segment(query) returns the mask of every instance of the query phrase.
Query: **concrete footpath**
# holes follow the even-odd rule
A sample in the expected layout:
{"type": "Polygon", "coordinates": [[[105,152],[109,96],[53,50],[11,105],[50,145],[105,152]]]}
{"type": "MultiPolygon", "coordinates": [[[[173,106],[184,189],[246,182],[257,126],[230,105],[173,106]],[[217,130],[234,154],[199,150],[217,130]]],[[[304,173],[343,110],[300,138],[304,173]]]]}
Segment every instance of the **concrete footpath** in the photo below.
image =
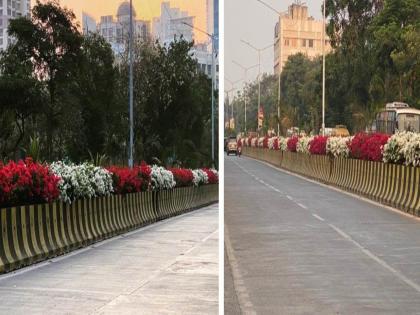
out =
{"type": "Polygon", "coordinates": [[[343,193],[283,172],[268,165],[245,157],[238,158],[228,157],[225,162],[225,241],[227,255],[225,279],[233,279],[225,284],[225,296],[232,297],[225,302],[225,314],[237,314],[238,303],[243,314],[420,314],[420,220],[402,214],[343,193]]]}
{"type": "Polygon", "coordinates": [[[0,314],[217,314],[218,310],[218,205],[214,205],[177,217],[166,220],[158,223],[94,245],[85,249],[30,267],[0,277],[0,314]]]}

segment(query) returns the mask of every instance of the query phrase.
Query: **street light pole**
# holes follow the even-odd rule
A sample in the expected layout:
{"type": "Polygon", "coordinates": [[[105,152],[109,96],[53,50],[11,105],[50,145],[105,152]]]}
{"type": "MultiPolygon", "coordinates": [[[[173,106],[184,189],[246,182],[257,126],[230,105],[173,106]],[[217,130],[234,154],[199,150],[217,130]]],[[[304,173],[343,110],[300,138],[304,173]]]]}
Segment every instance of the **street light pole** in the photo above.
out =
{"type": "Polygon", "coordinates": [[[322,41],[322,45],[323,63],[322,84],[322,135],[325,136],[325,65],[325,43],[326,13],[326,2],[327,1],[323,0],[323,24],[322,41]]]}
{"type": "MultiPolygon", "coordinates": [[[[280,112],[281,92],[281,80],[282,60],[282,51],[280,50],[281,44],[281,33],[279,35],[279,68],[278,89],[278,96],[277,117],[277,121],[278,119],[277,128],[277,135],[280,136],[280,118],[281,110],[280,112]]],[[[279,18],[279,22],[280,32],[281,32],[281,18],[289,12],[287,11],[282,12],[278,11],[270,5],[265,2],[266,1],[260,0],[256,0],[271,10],[278,14],[279,18]]]]}
{"type": "Polygon", "coordinates": [[[215,99],[214,95],[215,91],[215,74],[216,70],[215,59],[216,52],[215,47],[216,36],[200,29],[188,23],[184,22],[182,24],[189,26],[189,27],[207,35],[211,40],[212,46],[212,72],[211,76],[212,86],[211,91],[212,89],[211,98],[212,109],[211,120],[212,131],[211,134],[212,134],[211,138],[212,146],[211,144],[212,150],[211,148],[212,163],[215,163],[215,136],[214,115],[215,99]]]}
{"type": "MultiPolygon", "coordinates": [[[[244,79],[243,79],[246,86],[247,80],[247,75],[248,71],[255,67],[260,66],[258,64],[250,67],[245,67],[239,63],[233,60],[232,62],[244,70],[244,79]]],[[[245,89],[244,92],[244,132],[246,136],[247,130],[247,97],[245,94],[245,89]]]]}
{"type": "Polygon", "coordinates": [[[134,161],[133,158],[134,133],[133,130],[133,38],[133,15],[132,0],[130,0],[130,25],[129,48],[130,62],[129,71],[129,126],[130,132],[129,155],[129,159],[128,163],[130,168],[133,168],[134,161]]]}
{"type": "Polygon", "coordinates": [[[258,128],[258,113],[260,109],[261,105],[261,52],[262,52],[269,48],[273,46],[275,44],[271,44],[267,46],[262,48],[258,48],[254,46],[248,42],[241,39],[241,42],[247,45],[251,48],[258,52],[258,64],[259,68],[258,81],[258,101],[257,120],[257,130],[258,128]]]}

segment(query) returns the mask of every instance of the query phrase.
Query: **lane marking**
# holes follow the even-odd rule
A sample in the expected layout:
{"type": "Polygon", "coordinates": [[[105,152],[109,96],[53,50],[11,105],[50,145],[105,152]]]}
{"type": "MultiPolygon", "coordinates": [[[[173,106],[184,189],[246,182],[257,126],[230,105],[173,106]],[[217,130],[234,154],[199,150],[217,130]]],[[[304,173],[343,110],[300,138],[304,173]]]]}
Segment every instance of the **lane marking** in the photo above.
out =
{"type": "Polygon", "coordinates": [[[286,196],[289,200],[293,201],[293,199],[290,195],[286,195],[286,196]]]}
{"type": "Polygon", "coordinates": [[[313,216],[319,220],[323,222],[326,220],[324,219],[318,215],[316,214],[312,214],[312,216],[313,216]]]}
{"type": "Polygon", "coordinates": [[[389,271],[402,281],[415,290],[419,293],[420,293],[420,286],[408,278],[400,272],[389,265],[383,260],[378,257],[362,245],[356,241],[343,231],[334,225],[332,224],[328,224],[331,228],[335,230],[337,233],[360,249],[364,254],[381,265],[381,266],[389,271]]]}
{"type": "Polygon", "coordinates": [[[225,224],[224,230],[225,228],[225,244],[226,254],[228,259],[227,263],[230,264],[231,270],[232,271],[233,285],[238,301],[240,309],[242,314],[248,314],[252,315],[257,314],[253,305],[250,299],[247,287],[245,285],[238,263],[235,254],[234,250],[230,241],[228,228],[225,224]]]}
{"type": "Polygon", "coordinates": [[[296,203],[302,208],[308,210],[308,209],[309,208],[304,205],[300,203],[296,203]]]}
{"type": "Polygon", "coordinates": [[[274,169],[286,174],[299,178],[308,182],[313,183],[328,189],[347,195],[356,199],[376,206],[406,217],[420,222],[420,217],[414,215],[381,203],[372,200],[368,198],[363,197],[347,191],[339,189],[339,188],[316,181],[295,173],[286,170],[272,165],[270,163],[258,160],[251,157],[245,156],[245,159],[253,160],[274,169]]]}

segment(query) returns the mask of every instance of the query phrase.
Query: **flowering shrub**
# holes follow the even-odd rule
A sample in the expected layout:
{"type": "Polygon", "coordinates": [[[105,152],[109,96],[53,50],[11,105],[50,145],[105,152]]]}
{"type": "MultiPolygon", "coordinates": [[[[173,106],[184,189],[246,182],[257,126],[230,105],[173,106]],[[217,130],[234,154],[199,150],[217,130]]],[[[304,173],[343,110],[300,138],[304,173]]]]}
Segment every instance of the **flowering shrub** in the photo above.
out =
{"type": "Polygon", "coordinates": [[[258,147],[258,138],[252,138],[251,141],[251,146],[254,147],[258,147]]]}
{"type": "Polygon", "coordinates": [[[287,149],[291,152],[296,152],[297,146],[297,145],[299,138],[295,136],[294,136],[290,138],[288,138],[287,143],[287,149]]]}
{"type": "Polygon", "coordinates": [[[327,139],[326,148],[326,154],[331,155],[336,158],[340,157],[347,158],[349,157],[350,150],[348,144],[351,142],[352,138],[350,137],[330,137],[327,139]]]}
{"type": "Polygon", "coordinates": [[[194,177],[193,182],[195,186],[199,186],[203,185],[208,184],[208,177],[207,173],[200,169],[198,169],[192,171],[194,177]]]}
{"type": "Polygon", "coordinates": [[[248,137],[247,142],[247,146],[251,147],[249,146],[251,146],[252,138],[253,137],[248,137]]]}
{"type": "Polygon", "coordinates": [[[352,157],[365,160],[376,161],[381,161],[383,158],[382,154],[383,146],[388,142],[389,136],[385,134],[376,133],[369,135],[362,133],[358,133],[352,140],[349,145],[350,149],[350,153],[352,157]]]}
{"type": "Polygon", "coordinates": [[[169,170],[172,172],[172,173],[174,177],[176,184],[177,187],[182,187],[189,186],[193,185],[194,176],[192,170],[188,169],[173,168],[169,170]]]}
{"type": "Polygon", "coordinates": [[[73,163],[66,164],[62,162],[55,162],[50,165],[51,171],[56,175],[61,178],[59,182],[60,198],[62,201],[70,203],[76,199],[83,198],[89,198],[99,196],[109,195],[113,190],[113,182],[112,175],[108,170],[86,163],[78,165],[72,164],[73,163]]]}
{"type": "Polygon", "coordinates": [[[175,181],[174,176],[171,171],[165,169],[165,168],[154,165],[153,165],[151,169],[151,185],[153,190],[158,190],[171,189],[175,187],[176,186],[176,182],[175,181]]]}
{"type": "Polygon", "coordinates": [[[405,157],[406,150],[404,150],[408,144],[413,138],[416,134],[412,132],[400,132],[393,135],[384,146],[383,153],[383,161],[386,163],[406,163],[406,155],[405,157]]]}
{"type": "Polygon", "coordinates": [[[324,136],[315,136],[309,143],[309,151],[311,154],[318,155],[325,155],[326,153],[326,148],[328,137],[324,136]]]}
{"type": "Polygon", "coordinates": [[[149,187],[151,178],[151,168],[143,162],[140,166],[136,166],[132,169],[126,167],[122,167],[112,166],[107,169],[112,175],[114,189],[115,193],[119,194],[134,193],[134,192],[147,191],[149,187]]]}
{"type": "Polygon", "coordinates": [[[416,133],[412,134],[408,142],[403,146],[402,150],[401,150],[404,156],[406,165],[419,166],[420,166],[420,134],[416,133]]]}
{"type": "Polygon", "coordinates": [[[262,148],[263,146],[265,137],[261,137],[259,138],[258,139],[258,143],[257,141],[258,147],[262,148]]]}
{"type": "Polygon", "coordinates": [[[212,169],[202,169],[207,175],[208,180],[208,184],[217,184],[218,182],[218,172],[216,170],[212,169]]]}
{"type": "Polygon", "coordinates": [[[420,134],[411,132],[401,132],[392,136],[384,146],[383,151],[383,162],[404,163],[407,165],[418,166],[420,165],[420,134]]]}
{"type": "Polygon", "coordinates": [[[287,142],[288,144],[288,138],[282,137],[280,137],[279,140],[279,149],[282,151],[287,151],[288,147],[287,142]]]}
{"type": "Polygon", "coordinates": [[[263,139],[262,142],[262,147],[264,148],[268,148],[268,143],[269,139],[267,135],[266,137],[262,138],[263,139]]]}
{"type": "Polygon", "coordinates": [[[238,139],[237,142],[237,147],[242,147],[242,139],[238,139]]]}
{"type": "Polygon", "coordinates": [[[268,139],[268,148],[272,150],[279,150],[279,139],[277,137],[273,137],[268,139]]]}
{"type": "Polygon", "coordinates": [[[304,136],[299,138],[296,147],[296,152],[298,152],[307,154],[311,153],[309,151],[309,144],[312,140],[312,137],[308,137],[304,136]]]}
{"type": "Polygon", "coordinates": [[[60,178],[52,173],[48,167],[34,162],[30,159],[26,159],[25,161],[20,161],[16,163],[12,161],[5,165],[0,164],[0,205],[5,206],[9,206],[21,204],[33,203],[50,202],[56,200],[59,195],[58,185],[60,178]]]}

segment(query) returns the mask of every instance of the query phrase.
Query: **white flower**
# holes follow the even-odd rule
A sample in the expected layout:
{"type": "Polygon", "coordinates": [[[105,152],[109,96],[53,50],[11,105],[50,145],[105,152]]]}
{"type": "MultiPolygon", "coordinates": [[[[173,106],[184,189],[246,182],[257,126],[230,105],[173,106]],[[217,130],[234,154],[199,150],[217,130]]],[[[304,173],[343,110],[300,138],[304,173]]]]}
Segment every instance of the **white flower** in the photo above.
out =
{"type": "Polygon", "coordinates": [[[335,157],[335,158],[339,157],[348,158],[350,151],[348,145],[349,142],[351,142],[352,137],[329,137],[327,140],[326,149],[326,153],[335,157]]]}
{"type": "Polygon", "coordinates": [[[287,151],[287,143],[289,139],[290,138],[280,137],[279,140],[279,147],[281,151],[287,151]]]}
{"type": "Polygon", "coordinates": [[[87,198],[108,195],[113,192],[113,187],[112,174],[108,171],[102,168],[86,163],[78,165],[72,163],[68,164],[59,161],[51,164],[50,168],[53,173],[61,178],[59,184],[60,196],[60,200],[70,203],[76,199],[87,198]]]}
{"type": "Polygon", "coordinates": [[[208,176],[203,170],[199,169],[192,171],[194,176],[193,181],[194,185],[197,186],[208,184],[208,176]]]}
{"type": "Polygon", "coordinates": [[[270,150],[274,150],[274,145],[275,139],[278,137],[271,137],[273,138],[269,138],[268,141],[268,147],[270,150]]]}
{"type": "Polygon", "coordinates": [[[413,150],[415,151],[416,134],[412,132],[408,132],[404,131],[395,134],[389,138],[387,144],[384,145],[383,150],[383,161],[386,163],[397,163],[404,162],[408,165],[414,163],[415,163],[415,153],[413,154],[413,150]],[[407,158],[410,160],[407,162],[407,158]]]}
{"type": "Polygon", "coordinates": [[[172,172],[156,165],[151,166],[151,179],[152,189],[155,190],[172,189],[176,186],[176,182],[175,180],[172,172]]]}
{"type": "Polygon", "coordinates": [[[298,152],[307,154],[311,153],[309,151],[309,144],[313,139],[313,137],[310,137],[304,136],[299,138],[297,143],[296,150],[298,152]]]}
{"type": "Polygon", "coordinates": [[[258,147],[258,138],[252,138],[251,141],[251,147],[258,147]]]}

